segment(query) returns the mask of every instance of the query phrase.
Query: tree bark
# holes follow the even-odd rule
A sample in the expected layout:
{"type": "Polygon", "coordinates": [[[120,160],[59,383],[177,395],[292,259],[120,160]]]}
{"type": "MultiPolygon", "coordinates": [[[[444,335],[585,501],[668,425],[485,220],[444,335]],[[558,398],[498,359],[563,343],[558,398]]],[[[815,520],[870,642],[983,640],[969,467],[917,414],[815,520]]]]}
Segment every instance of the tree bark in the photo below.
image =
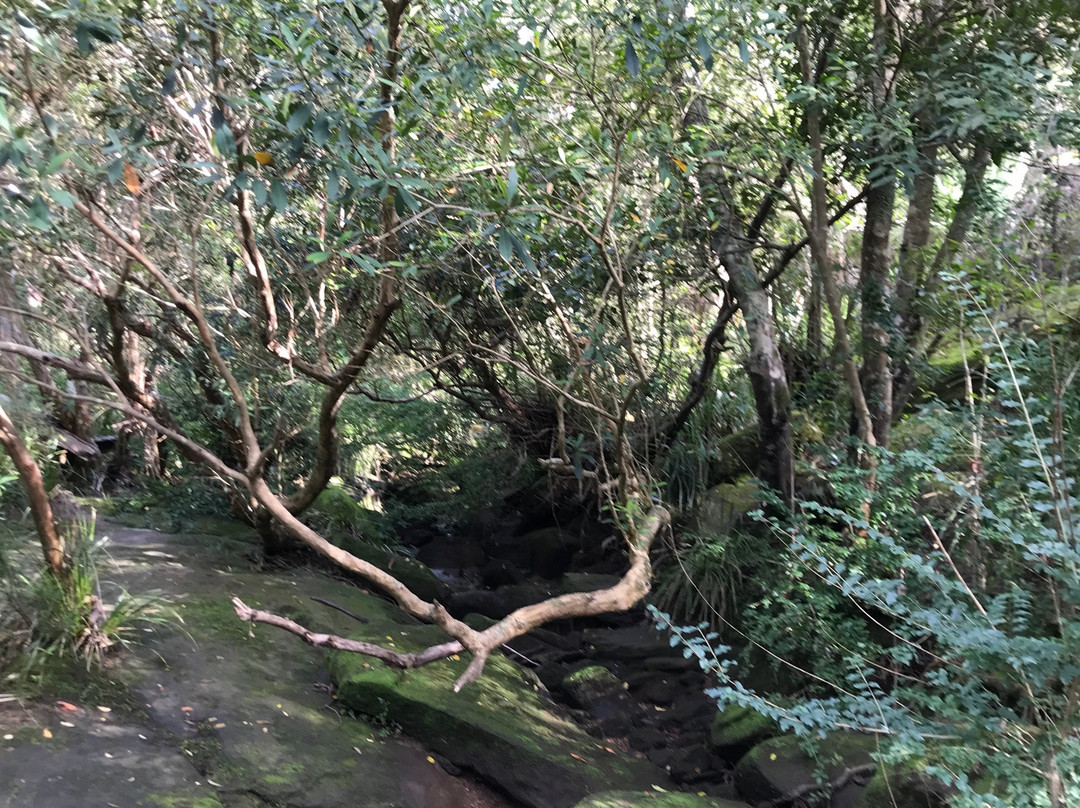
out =
{"type": "Polygon", "coordinates": [[[0,441],[15,466],[21,483],[26,493],[46,563],[54,576],[62,582],[70,579],[63,538],[56,525],[48,495],[39,467],[23,441],[17,429],[4,408],[0,405],[0,441]]]}
{"type": "MultiPolygon", "coordinates": [[[[892,259],[890,239],[895,198],[895,170],[889,163],[890,144],[884,135],[870,138],[877,160],[868,177],[863,238],[860,265],[861,327],[863,358],[861,382],[869,413],[876,445],[887,446],[892,421],[893,393],[890,354],[892,328],[890,274],[892,259]]],[[[885,0],[872,0],[873,26],[871,45],[873,63],[869,81],[871,112],[884,118],[892,95],[889,80],[890,31],[885,0]]]]}
{"type": "MultiPolygon", "coordinates": [[[[747,367],[758,417],[759,457],[759,477],[774,489],[789,506],[794,502],[794,453],[790,421],[791,399],[787,376],[774,330],[769,299],[752,257],[753,241],[747,234],[747,227],[738,217],[727,181],[719,167],[707,165],[698,175],[702,196],[716,213],[716,224],[710,233],[710,247],[728,274],[729,289],[742,314],[750,345],[747,367]]],[[[708,115],[700,98],[690,103],[685,122],[687,126],[706,124],[708,115]]]]}
{"type": "MultiPolygon", "coordinates": [[[[979,141],[973,148],[971,156],[964,166],[965,178],[963,189],[948,230],[930,265],[919,280],[912,294],[912,301],[933,288],[939,275],[951,262],[966,240],[975,222],[983,192],[983,182],[991,160],[991,152],[988,144],[979,141]]],[[[913,363],[919,351],[925,328],[922,318],[915,314],[906,324],[904,336],[907,348],[912,357],[908,364],[913,363]]],[[[901,413],[914,390],[914,368],[908,367],[898,384],[894,396],[894,412],[901,413]]]]}
{"type": "Polygon", "coordinates": [[[892,416],[895,423],[902,414],[913,382],[915,351],[914,338],[922,329],[919,295],[927,261],[927,253],[931,232],[931,217],[935,196],[938,145],[932,142],[924,142],[919,149],[918,171],[915,178],[912,197],[909,202],[899,257],[899,266],[896,285],[896,314],[898,338],[900,342],[899,355],[894,374],[894,403],[892,416]]]}
{"type": "MultiPolygon", "coordinates": [[[[829,224],[824,167],[824,150],[821,132],[820,107],[812,103],[806,109],[806,132],[811,155],[812,182],[811,187],[811,216],[808,234],[812,259],[817,268],[833,323],[836,346],[840,356],[856,419],[856,436],[872,449],[876,446],[872,419],[863,390],[847,329],[840,292],[836,281],[828,246],[828,232],[829,224]]],[[[805,26],[801,26],[796,37],[804,83],[812,81],[809,41],[805,26]]],[[[872,468],[875,463],[872,451],[865,459],[865,464],[872,468]]]]}

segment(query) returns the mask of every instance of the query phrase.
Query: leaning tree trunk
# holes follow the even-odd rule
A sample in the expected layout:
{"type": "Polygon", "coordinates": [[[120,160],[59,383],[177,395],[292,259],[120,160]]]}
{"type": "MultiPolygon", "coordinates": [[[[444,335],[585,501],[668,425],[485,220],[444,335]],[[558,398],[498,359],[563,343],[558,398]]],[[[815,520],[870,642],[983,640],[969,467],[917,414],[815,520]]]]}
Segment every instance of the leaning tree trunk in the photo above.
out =
{"type": "MultiPolygon", "coordinates": [[[[716,214],[716,223],[710,234],[710,247],[728,274],[730,291],[742,313],[750,344],[748,371],[758,417],[759,447],[759,475],[765,483],[776,490],[788,506],[794,502],[794,452],[790,421],[791,399],[786,370],[778,347],[768,296],[753,261],[753,239],[748,236],[746,226],[738,216],[727,180],[718,166],[706,165],[698,176],[702,196],[716,214]]],[[[687,126],[708,124],[708,116],[702,99],[698,98],[689,104],[685,122],[687,126]]]]}
{"type": "Polygon", "coordinates": [[[69,575],[63,539],[56,525],[42,475],[37,464],[5,410],[0,405],[0,441],[15,466],[21,483],[26,493],[46,563],[53,574],[60,581],[68,581],[69,575]]]}

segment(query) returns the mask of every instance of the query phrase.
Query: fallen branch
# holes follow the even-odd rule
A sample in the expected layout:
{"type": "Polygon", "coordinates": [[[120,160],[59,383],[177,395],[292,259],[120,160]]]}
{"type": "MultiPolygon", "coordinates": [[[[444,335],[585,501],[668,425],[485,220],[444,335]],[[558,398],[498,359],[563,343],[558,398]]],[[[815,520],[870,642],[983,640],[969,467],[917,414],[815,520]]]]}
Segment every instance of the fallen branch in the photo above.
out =
{"type": "MultiPolygon", "coordinates": [[[[670,514],[663,508],[656,505],[646,516],[629,549],[631,565],[620,581],[607,589],[561,595],[520,608],[482,632],[477,632],[453,618],[437,603],[429,604],[419,599],[398,582],[378,569],[373,576],[364,561],[361,568],[349,566],[348,561],[360,561],[350,556],[338,563],[353,569],[394,596],[400,606],[412,614],[440,626],[447,633],[461,638],[413,653],[405,654],[374,644],[311,631],[296,622],[269,612],[254,610],[235,597],[231,600],[239,618],[244,621],[272,625],[294,634],[313,647],[327,647],[377,658],[396,668],[414,668],[466,651],[472,655],[472,660],[453,686],[456,693],[480,676],[491,652],[512,640],[544,624],[555,620],[626,611],[642,599],[650,590],[651,574],[649,550],[657,535],[670,522],[670,514]]],[[[342,552],[319,537],[318,543],[307,542],[320,551],[325,544],[332,551],[342,552]]]]}
{"type": "Polygon", "coordinates": [[[237,597],[232,597],[232,603],[237,615],[242,621],[272,625],[294,634],[313,647],[326,647],[373,657],[383,661],[390,666],[402,669],[416,668],[461,652],[463,648],[460,642],[454,641],[430,647],[419,652],[403,654],[372,643],[347,639],[336,635],[313,632],[292,620],[264,611],[250,608],[237,597]]]}

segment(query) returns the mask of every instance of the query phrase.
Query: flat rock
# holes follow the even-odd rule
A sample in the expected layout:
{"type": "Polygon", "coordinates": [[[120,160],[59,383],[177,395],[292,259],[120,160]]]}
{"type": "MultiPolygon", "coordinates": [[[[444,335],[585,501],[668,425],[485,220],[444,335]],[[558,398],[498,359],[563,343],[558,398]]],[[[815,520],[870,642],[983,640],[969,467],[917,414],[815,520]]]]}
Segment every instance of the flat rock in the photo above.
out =
{"type": "Polygon", "coordinates": [[[592,795],[576,805],[575,808],[750,808],[746,803],[720,798],[678,793],[611,791],[592,795]]]}
{"type": "MultiPolygon", "coordinates": [[[[451,688],[468,663],[464,658],[401,673],[351,655],[332,651],[328,659],[341,704],[369,716],[383,710],[402,730],[460,767],[471,770],[530,808],[568,808],[592,792],[617,787],[639,789],[668,782],[663,773],[641,758],[607,752],[578,725],[560,716],[533,677],[499,656],[490,657],[480,680],[455,694],[451,688]]],[[[436,628],[419,626],[411,628],[408,640],[401,643],[402,650],[414,650],[441,639],[436,628]]]]}

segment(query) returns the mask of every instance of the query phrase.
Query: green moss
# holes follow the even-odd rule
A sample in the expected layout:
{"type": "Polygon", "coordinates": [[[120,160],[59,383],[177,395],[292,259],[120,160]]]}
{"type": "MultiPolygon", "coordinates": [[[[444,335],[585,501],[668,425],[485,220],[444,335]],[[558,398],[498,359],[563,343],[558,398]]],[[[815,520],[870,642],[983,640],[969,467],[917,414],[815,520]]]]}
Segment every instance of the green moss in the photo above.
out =
{"type": "Polygon", "coordinates": [[[710,732],[710,742],[714,748],[734,757],[744,753],[760,742],[779,733],[779,728],[773,721],[748,707],[732,705],[716,712],[710,732]]]}
{"type": "Polygon", "coordinates": [[[146,797],[150,802],[163,808],[225,808],[216,796],[199,796],[168,794],[151,794],[146,797]]]}
{"type": "Polygon", "coordinates": [[[107,706],[119,716],[130,717],[140,721],[145,715],[145,706],[129,692],[125,684],[110,677],[104,669],[88,668],[80,661],[70,657],[46,656],[32,674],[14,681],[11,689],[15,694],[25,698],[49,701],[62,700],[77,704],[107,706]]]}
{"type": "Polygon", "coordinates": [[[706,797],[682,793],[640,792],[608,792],[591,795],[576,805],[575,808],[748,808],[745,803],[712,797],[706,797]]]}
{"type": "Polygon", "coordinates": [[[304,771],[303,766],[296,762],[286,762],[275,766],[274,772],[262,773],[261,778],[267,785],[287,785],[294,784],[299,782],[304,771]]]}
{"type": "MultiPolygon", "coordinates": [[[[339,702],[362,714],[391,721],[409,735],[453,761],[470,767],[519,799],[553,784],[572,800],[615,784],[632,787],[652,781],[658,774],[651,766],[598,751],[594,740],[579,727],[552,712],[537,685],[507,660],[496,655],[488,660],[483,677],[457,694],[452,687],[467,665],[467,659],[451,659],[416,670],[398,671],[356,655],[331,651],[327,662],[338,689],[339,702]]],[[[440,630],[429,625],[409,627],[406,637],[390,635],[398,649],[412,651],[446,640],[440,630]]],[[[366,631],[356,638],[386,643],[387,639],[366,631]]]]}

